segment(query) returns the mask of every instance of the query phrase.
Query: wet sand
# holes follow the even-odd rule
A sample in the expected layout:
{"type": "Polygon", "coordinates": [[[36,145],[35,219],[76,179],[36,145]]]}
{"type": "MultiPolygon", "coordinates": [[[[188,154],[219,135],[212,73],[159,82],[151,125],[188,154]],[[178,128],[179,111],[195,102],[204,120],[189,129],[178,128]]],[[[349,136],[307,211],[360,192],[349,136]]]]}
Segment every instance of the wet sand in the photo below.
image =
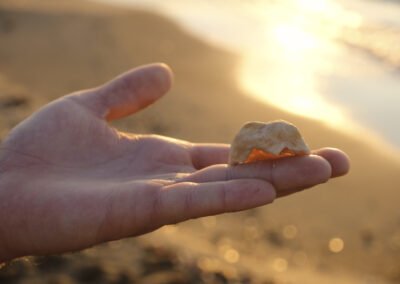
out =
{"type": "Polygon", "coordinates": [[[297,195],[278,200],[272,205],[245,212],[195,220],[176,226],[168,226],[148,235],[104,245],[77,253],[15,261],[0,271],[0,283],[55,283],[339,283],[387,283],[400,281],[400,213],[398,209],[400,176],[400,161],[378,145],[370,143],[368,136],[351,137],[314,121],[293,115],[254,101],[238,87],[235,76],[240,57],[209,45],[189,34],[171,20],[143,11],[131,11],[80,1],[45,1],[1,0],[0,5],[0,134],[3,138],[11,128],[41,106],[65,94],[81,89],[93,87],[132,67],[152,62],[166,62],[175,71],[175,85],[166,97],[140,114],[114,123],[115,127],[125,131],[166,135],[197,142],[229,142],[243,123],[250,120],[266,121],[276,119],[284,119],[298,125],[312,149],[327,146],[340,148],[348,153],[352,161],[351,174],[297,195]],[[344,240],[344,249],[338,253],[332,253],[327,245],[333,237],[344,240]]]}

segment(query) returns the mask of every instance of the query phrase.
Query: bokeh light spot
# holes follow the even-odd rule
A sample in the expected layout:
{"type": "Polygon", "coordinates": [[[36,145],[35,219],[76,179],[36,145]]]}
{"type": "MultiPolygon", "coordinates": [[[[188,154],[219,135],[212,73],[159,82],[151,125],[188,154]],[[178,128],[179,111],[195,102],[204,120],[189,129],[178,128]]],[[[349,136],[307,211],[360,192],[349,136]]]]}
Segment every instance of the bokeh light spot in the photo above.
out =
{"type": "Polygon", "coordinates": [[[329,242],[329,250],[334,253],[338,253],[342,251],[344,248],[344,241],[340,238],[332,238],[329,242]]]}
{"type": "Polygon", "coordinates": [[[286,271],[288,267],[288,263],[286,259],[282,258],[276,258],[273,262],[273,269],[278,272],[282,272],[286,271]]]}

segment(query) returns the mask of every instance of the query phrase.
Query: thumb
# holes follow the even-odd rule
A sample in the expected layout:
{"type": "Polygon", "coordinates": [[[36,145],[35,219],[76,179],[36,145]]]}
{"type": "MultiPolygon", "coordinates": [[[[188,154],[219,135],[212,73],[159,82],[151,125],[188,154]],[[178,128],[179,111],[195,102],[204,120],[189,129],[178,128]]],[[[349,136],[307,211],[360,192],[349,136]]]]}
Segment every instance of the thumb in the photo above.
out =
{"type": "Polygon", "coordinates": [[[143,66],[130,70],[122,74],[101,86],[92,90],[73,95],[78,101],[82,103],[90,109],[97,115],[107,120],[112,120],[121,118],[138,111],[153,103],[162,96],[170,89],[172,82],[172,72],[168,66],[164,64],[158,63],[143,66]]]}

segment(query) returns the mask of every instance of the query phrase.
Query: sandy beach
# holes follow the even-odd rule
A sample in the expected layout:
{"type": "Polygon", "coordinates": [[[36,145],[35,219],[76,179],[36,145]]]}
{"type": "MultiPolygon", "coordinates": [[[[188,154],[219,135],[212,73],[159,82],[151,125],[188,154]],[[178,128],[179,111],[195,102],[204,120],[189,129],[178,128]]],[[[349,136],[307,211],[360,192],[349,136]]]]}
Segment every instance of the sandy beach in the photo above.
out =
{"type": "Polygon", "coordinates": [[[353,166],[349,175],[296,195],[277,200],[272,205],[244,212],[194,220],[177,226],[167,226],[155,232],[138,238],[119,241],[71,254],[17,260],[0,270],[0,283],[400,283],[400,213],[399,209],[400,160],[381,145],[371,143],[367,135],[354,137],[327,127],[319,122],[290,114],[251,99],[238,86],[235,76],[241,57],[210,45],[189,34],[171,20],[145,11],[129,10],[81,1],[21,0],[0,0],[0,134],[3,139],[10,129],[43,105],[63,95],[82,89],[94,87],[133,67],[153,62],[166,62],[175,72],[175,83],[170,93],[160,101],[139,114],[114,123],[115,127],[123,131],[138,133],[156,133],[196,142],[218,142],[229,143],[242,124],[250,120],[264,121],[283,119],[297,124],[311,148],[338,147],[349,154],[353,166]],[[328,245],[334,239],[340,239],[345,246],[336,254],[328,245]]]}

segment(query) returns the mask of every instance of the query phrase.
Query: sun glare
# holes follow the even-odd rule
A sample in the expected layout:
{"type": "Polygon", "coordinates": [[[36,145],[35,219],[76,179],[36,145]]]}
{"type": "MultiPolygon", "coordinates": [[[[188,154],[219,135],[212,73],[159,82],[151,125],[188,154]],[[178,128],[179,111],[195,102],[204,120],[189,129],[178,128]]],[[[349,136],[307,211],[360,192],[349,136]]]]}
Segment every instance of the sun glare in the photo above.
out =
{"type": "Polygon", "coordinates": [[[284,24],[276,26],[273,30],[273,34],[277,42],[283,49],[286,53],[286,55],[296,55],[296,54],[300,55],[308,50],[316,48],[318,44],[314,36],[295,24],[289,24],[284,24]]]}
{"type": "Polygon", "coordinates": [[[300,7],[302,7],[307,10],[317,12],[324,12],[332,8],[333,3],[331,1],[327,0],[298,0],[297,3],[300,7]]]}
{"type": "Polygon", "coordinates": [[[260,47],[252,54],[248,54],[244,61],[240,76],[244,87],[260,99],[294,113],[323,121],[332,125],[343,124],[346,120],[343,110],[327,101],[321,93],[323,88],[319,79],[320,75],[332,69],[334,65],[326,58],[338,51],[336,37],[340,34],[342,29],[348,27],[357,27],[361,22],[361,18],[347,12],[335,2],[328,0],[286,0],[284,6],[277,6],[273,19],[269,18],[265,20],[265,38],[260,40],[260,47]]]}

